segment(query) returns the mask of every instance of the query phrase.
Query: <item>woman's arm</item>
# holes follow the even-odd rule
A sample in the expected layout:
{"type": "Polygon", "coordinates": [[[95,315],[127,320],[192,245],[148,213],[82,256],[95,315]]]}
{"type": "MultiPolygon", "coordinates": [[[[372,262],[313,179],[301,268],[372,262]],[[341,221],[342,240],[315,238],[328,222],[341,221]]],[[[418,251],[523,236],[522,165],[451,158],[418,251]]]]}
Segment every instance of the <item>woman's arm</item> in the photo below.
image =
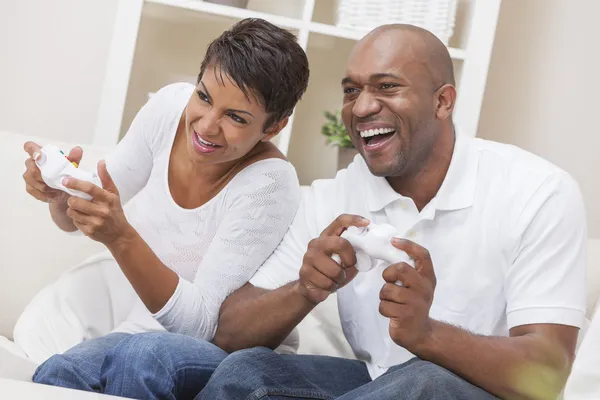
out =
{"type": "Polygon", "coordinates": [[[82,181],[69,182],[67,186],[90,194],[94,199],[94,203],[72,197],[69,202],[71,216],[80,230],[93,239],[104,243],[111,252],[142,301],[160,323],[168,330],[208,340],[212,339],[216,330],[220,307],[226,297],[244,285],[275,249],[289,228],[300,201],[299,185],[295,171],[289,163],[279,160],[264,160],[251,165],[237,175],[227,188],[229,203],[215,235],[203,259],[193,283],[180,278],[177,274],[163,264],[139,235],[127,222],[122,211],[117,188],[107,172],[104,164],[100,162],[99,173],[104,189],[82,181]]]}
{"type": "Polygon", "coordinates": [[[279,244],[288,230],[300,202],[300,193],[297,177],[292,165],[284,161],[271,159],[255,163],[234,177],[236,186],[233,193],[227,195],[233,200],[227,210],[225,217],[219,226],[213,240],[206,253],[193,283],[180,279],[174,294],[164,308],[155,314],[155,318],[169,331],[193,336],[208,340],[212,340],[217,328],[220,307],[227,297],[246,284],[279,244]]]}

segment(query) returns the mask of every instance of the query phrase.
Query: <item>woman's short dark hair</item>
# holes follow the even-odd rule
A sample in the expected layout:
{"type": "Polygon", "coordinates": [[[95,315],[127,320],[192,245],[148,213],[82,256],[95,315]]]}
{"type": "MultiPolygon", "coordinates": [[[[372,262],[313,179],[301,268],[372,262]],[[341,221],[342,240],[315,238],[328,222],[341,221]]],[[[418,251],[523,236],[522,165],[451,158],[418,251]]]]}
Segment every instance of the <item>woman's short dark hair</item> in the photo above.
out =
{"type": "Polygon", "coordinates": [[[259,101],[270,115],[265,124],[264,129],[268,129],[273,124],[291,115],[294,108],[306,89],[309,77],[309,68],[306,54],[297,42],[296,37],[290,32],[261,19],[248,18],[239,22],[210,43],[202,63],[198,81],[202,78],[204,72],[209,65],[215,68],[215,75],[224,83],[224,74],[232,80],[244,93],[247,97],[251,95],[259,101]]]}

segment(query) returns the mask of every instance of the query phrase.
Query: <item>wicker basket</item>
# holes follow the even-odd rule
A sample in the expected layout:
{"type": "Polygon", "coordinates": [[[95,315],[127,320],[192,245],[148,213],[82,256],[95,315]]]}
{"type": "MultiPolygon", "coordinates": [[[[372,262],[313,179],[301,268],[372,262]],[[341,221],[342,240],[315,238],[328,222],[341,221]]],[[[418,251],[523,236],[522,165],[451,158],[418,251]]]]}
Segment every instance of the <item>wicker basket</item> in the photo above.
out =
{"type": "Polygon", "coordinates": [[[453,34],[455,22],[457,0],[338,0],[337,17],[337,26],[341,28],[363,31],[369,31],[381,25],[393,23],[402,23],[415,25],[431,31],[446,45],[453,34]]]}

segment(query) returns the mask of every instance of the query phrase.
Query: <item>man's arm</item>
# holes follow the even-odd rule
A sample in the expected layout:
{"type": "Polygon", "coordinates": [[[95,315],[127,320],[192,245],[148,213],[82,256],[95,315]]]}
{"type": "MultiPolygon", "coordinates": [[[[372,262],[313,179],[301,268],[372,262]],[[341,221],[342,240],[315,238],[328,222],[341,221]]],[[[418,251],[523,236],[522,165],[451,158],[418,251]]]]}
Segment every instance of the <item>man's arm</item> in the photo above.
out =
{"type": "Polygon", "coordinates": [[[510,337],[489,337],[476,335],[459,328],[429,318],[429,311],[433,298],[436,282],[432,261],[427,250],[415,243],[405,240],[396,240],[394,245],[415,260],[415,269],[404,263],[391,265],[382,273],[386,283],[380,291],[380,313],[390,319],[389,333],[394,342],[421,358],[446,368],[474,384],[502,398],[519,399],[556,399],[566,380],[573,360],[578,328],[555,324],[533,324],[514,327],[510,331],[510,337]],[[403,286],[395,285],[399,280],[403,286]]]}
{"type": "Polygon", "coordinates": [[[579,326],[584,318],[586,254],[587,239],[584,206],[576,183],[567,176],[562,175],[545,182],[524,207],[519,207],[519,220],[513,225],[520,238],[511,264],[506,271],[504,288],[510,337],[485,337],[428,318],[436,282],[432,261],[426,249],[406,240],[392,241],[396,247],[408,253],[415,261],[415,269],[403,264],[392,265],[382,274],[386,282],[380,293],[380,313],[390,318],[390,335],[395,342],[423,359],[433,362],[454,372],[476,385],[503,398],[556,399],[565,383],[573,361],[579,326]],[[393,285],[398,280],[407,283],[406,288],[393,285]]]}
{"type": "Polygon", "coordinates": [[[475,335],[459,328],[436,321],[432,321],[431,339],[421,345],[414,353],[419,357],[449,369],[474,384],[502,398],[515,399],[556,399],[568,377],[573,360],[578,330],[574,327],[560,325],[540,324],[516,327],[510,330],[511,337],[489,337],[475,335]]]}
{"type": "Polygon", "coordinates": [[[268,290],[256,287],[248,283],[229,297],[222,305],[217,331],[213,342],[227,352],[258,346],[264,346],[273,349],[279,346],[291,332],[315,306],[302,295],[299,290],[299,282],[295,281],[275,290],[268,290]]]}
{"type": "MultiPolygon", "coordinates": [[[[313,239],[309,244],[303,259],[299,274],[299,279],[281,287],[270,291],[247,284],[226,299],[221,308],[219,322],[213,342],[228,352],[256,346],[277,347],[316,305],[323,301],[334,291],[350,282],[357,275],[355,253],[349,242],[339,236],[348,226],[366,226],[369,222],[361,217],[349,215],[341,215],[326,228],[317,239],[313,239]],[[339,254],[343,267],[331,258],[331,254],[339,254]]],[[[287,246],[285,238],[281,246],[287,246]]]]}

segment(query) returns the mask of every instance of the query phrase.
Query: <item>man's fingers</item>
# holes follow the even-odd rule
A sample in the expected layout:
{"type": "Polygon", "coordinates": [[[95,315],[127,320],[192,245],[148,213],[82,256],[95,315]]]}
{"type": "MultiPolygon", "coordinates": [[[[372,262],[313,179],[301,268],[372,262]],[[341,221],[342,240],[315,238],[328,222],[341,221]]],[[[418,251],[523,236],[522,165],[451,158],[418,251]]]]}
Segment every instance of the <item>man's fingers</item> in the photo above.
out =
{"type": "Polygon", "coordinates": [[[344,282],[346,278],[346,272],[344,268],[343,268],[329,256],[325,255],[316,260],[313,260],[313,264],[314,268],[324,275],[338,284],[338,285],[344,282]]]}
{"type": "Polygon", "coordinates": [[[421,281],[423,279],[416,270],[406,263],[397,263],[389,266],[384,270],[383,275],[384,280],[389,283],[394,283],[398,281],[402,282],[403,285],[408,288],[414,287],[419,288],[423,285],[421,281]]]}
{"type": "Polygon", "coordinates": [[[366,219],[360,216],[356,215],[346,214],[342,214],[335,219],[321,234],[320,237],[329,236],[340,236],[344,230],[351,226],[362,227],[368,226],[370,222],[366,219]]]}
{"type": "Polygon", "coordinates": [[[300,270],[300,280],[308,286],[312,286],[317,289],[324,290],[328,292],[333,292],[338,288],[338,284],[333,280],[316,269],[310,265],[300,270]]]}
{"type": "Polygon", "coordinates": [[[27,141],[24,145],[24,150],[28,153],[31,158],[34,158],[35,153],[36,154],[40,154],[40,151],[41,147],[36,143],[31,141],[27,141]]]}
{"type": "Polygon", "coordinates": [[[309,253],[311,255],[318,256],[321,254],[325,254],[330,257],[335,254],[337,254],[341,260],[343,268],[355,266],[357,261],[356,259],[356,255],[352,246],[347,240],[338,236],[326,236],[315,239],[309,243],[309,253]],[[315,249],[314,253],[310,251],[315,249]]]}
{"type": "Polygon", "coordinates": [[[380,291],[379,296],[380,300],[384,300],[400,304],[409,304],[411,300],[414,296],[412,295],[410,290],[406,287],[397,285],[392,283],[386,283],[380,291]]]}
{"type": "Polygon", "coordinates": [[[407,305],[394,302],[386,300],[382,300],[379,304],[379,313],[383,316],[391,319],[404,317],[406,313],[410,309],[407,305]]]}
{"type": "Polygon", "coordinates": [[[436,278],[430,253],[428,250],[416,243],[406,239],[394,238],[392,241],[392,245],[398,249],[404,251],[411,258],[415,261],[415,269],[423,276],[432,282],[435,287],[436,282],[436,278]]]}

